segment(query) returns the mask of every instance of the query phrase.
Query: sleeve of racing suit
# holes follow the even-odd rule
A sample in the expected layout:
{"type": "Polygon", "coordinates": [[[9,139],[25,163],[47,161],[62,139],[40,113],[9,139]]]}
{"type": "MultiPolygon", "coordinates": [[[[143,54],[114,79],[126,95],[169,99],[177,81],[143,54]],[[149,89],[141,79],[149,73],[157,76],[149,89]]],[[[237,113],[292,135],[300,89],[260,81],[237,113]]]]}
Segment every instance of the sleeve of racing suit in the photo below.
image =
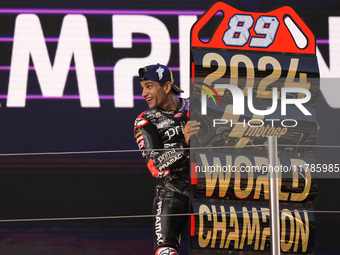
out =
{"type": "Polygon", "coordinates": [[[134,133],[134,138],[140,150],[142,150],[142,155],[146,162],[149,170],[153,177],[157,178],[161,178],[165,177],[169,175],[171,171],[181,164],[187,157],[189,153],[189,150],[181,149],[180,148],[189,148],[184,139],[170,147],[168,150],[157,150],[160,149],[164,149],[164,146],[159,136],[156,128],[153,124],[148,122],[146,119],[142,118],[142,114],[136,119],[134,133]]]}

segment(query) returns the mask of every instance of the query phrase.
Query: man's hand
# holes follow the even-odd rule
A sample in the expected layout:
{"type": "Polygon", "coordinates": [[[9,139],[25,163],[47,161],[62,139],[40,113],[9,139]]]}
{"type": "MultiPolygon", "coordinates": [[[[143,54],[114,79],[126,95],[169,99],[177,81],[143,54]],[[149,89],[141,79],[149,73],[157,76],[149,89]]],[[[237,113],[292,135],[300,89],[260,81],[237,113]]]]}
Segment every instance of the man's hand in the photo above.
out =
{"type": "Polygon", "coordinates": [[[202,123],[195,121],[188,121],[184,128],[184,137],[187,144],[190,145],[190,137],[193,135],[198,133],[200,128],[199,125],[202,123]]]}

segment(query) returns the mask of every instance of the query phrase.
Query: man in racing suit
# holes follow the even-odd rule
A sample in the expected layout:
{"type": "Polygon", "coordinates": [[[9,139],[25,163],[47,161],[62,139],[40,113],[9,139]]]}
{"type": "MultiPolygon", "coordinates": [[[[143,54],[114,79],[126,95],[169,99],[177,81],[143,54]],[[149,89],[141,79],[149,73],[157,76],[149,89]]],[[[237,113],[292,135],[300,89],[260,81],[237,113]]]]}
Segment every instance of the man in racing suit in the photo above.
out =
{"type": "Polygon", "coordinates": [[[197,132],[198,124],[193,124],[190,130],[189,113],[189,99],[181,99],[176,96],[183,91],[173,83],[172,71],[168,67],[158,64],[144,67],[139,69],[140,83],[143,91],[142,95],[146,100],[149,106],[149,110],[141,113],[134,122],[134,138],[139,147],[142,151],[142,155],[146,162],[147,166],[153,177],[157,178],[155,194],[153,205],[154,223],[154,249],[155,255],[170,254],[178,254],[181,237],[189,216],[168,216],[166,215],[188,213],[189,209],[189,204],[188,200],[189,192],[189,181],[190,177],[189,168],[189,142],[190,136],[197,132]]]}

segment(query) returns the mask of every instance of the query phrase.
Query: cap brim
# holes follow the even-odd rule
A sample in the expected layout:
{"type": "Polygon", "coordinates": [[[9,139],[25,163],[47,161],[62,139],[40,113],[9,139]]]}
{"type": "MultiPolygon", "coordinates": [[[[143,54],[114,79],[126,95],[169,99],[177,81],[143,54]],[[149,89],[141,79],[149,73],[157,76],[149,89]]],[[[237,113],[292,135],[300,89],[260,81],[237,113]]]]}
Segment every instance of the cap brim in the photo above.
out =
{"type": "Polygon", "coordinates": [[[172,88],[177,92],[182,93],[185,92],[177,86],[178,85],[172,84],[172,88]]]}

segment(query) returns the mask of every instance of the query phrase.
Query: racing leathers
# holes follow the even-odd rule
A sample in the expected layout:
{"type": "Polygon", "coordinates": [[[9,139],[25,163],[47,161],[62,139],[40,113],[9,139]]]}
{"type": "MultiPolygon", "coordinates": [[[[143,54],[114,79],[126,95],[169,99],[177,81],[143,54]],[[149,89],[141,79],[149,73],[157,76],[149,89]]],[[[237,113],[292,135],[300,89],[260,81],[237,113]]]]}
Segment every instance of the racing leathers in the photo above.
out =
{"type": "Polygon", "coordinates": [[[135,121],[134,128],[134,138],[139,147],[142,151],[142,155],[152,176],[157,178],[155,195],[153,204],[154,222],[154,250],[157,254],[161,247],[171,247],[178,251],[182,233],[186,225],[188,218],[187,216],[161,216],[163,215],[188,213],[189,201],[188,203],[189,191],[189,150],[184,138],[184,127],[189,119],[189,99],[181,99],[182,104],[179,111],[167,111],[159,108],[146,111],[140,114],[135,121]]]}

